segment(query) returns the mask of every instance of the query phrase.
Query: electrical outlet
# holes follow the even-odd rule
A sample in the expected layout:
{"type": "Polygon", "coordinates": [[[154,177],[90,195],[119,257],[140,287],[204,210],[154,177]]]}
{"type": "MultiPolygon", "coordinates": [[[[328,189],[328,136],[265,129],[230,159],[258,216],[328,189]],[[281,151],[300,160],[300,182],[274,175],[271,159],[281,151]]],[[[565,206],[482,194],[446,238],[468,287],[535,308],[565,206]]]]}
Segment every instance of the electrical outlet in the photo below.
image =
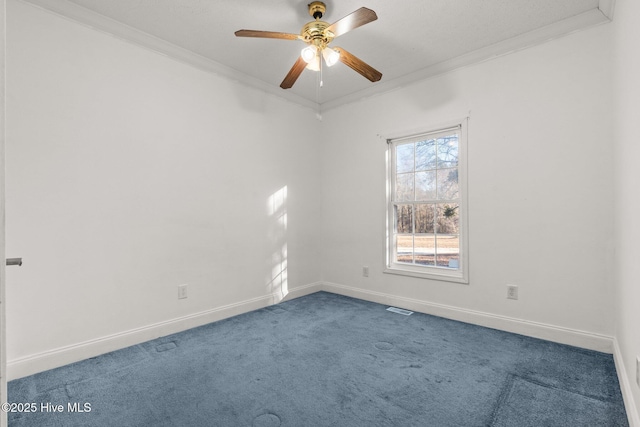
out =
{"type": "Polygon", "coordinates": [[[369,277],[369,267],[367,266],[363,266],[362,271],[363,278],[364,277],[369,277]]]}
{"type": "Polygon", "coordinates": [[[183,299],[187,298],[187,284],[180,284],[182,285],[178,285],[178,299],[183,299]]]}
{"type": "Polygon", "coordinates": [[[507,299],[511,299],[516,300],[518,299],[518,286],[514,285],[507,285],[507,299]]]}

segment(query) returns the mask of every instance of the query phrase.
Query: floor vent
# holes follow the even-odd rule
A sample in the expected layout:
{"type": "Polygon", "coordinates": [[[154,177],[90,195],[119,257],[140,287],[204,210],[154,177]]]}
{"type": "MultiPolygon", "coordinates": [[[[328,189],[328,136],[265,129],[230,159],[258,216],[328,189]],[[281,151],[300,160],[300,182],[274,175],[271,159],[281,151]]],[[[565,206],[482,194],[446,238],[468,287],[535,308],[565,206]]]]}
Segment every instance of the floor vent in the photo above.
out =
{"type": "Polygon", "coordinates": [[[390,307],[386,309],[392,312],[408,316],[412,314],[414,313],[411,311],[398,308],[394,307],[390,307]]]}

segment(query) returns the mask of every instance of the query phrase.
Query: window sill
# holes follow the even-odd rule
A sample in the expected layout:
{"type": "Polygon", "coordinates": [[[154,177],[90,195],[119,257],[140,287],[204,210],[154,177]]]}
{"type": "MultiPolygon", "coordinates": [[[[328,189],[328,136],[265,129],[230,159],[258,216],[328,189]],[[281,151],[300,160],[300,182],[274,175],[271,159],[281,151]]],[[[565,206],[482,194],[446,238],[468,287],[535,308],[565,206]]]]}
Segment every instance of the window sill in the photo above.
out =
{"type": "Polygon", "coordinates": [[[387,266],[383,271],[384,273],[391,274],[414,277],[418,278],[435,280],[453,282],[464,284],[468,284],[469,280],[463,273],[458,271],[452,272],[442,269],[442,270],[434,268],[428,269],[424,269],[420,267],[413,269],[411,267],[399,266],[387,266]]]}

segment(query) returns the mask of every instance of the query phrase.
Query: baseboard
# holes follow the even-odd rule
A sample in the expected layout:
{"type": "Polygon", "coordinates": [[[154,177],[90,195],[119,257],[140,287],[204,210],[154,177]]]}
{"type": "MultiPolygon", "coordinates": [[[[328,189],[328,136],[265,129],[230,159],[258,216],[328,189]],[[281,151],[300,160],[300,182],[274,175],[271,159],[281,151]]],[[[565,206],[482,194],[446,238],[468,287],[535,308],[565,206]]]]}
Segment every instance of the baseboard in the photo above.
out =
{"type": "Polygon", "coordinates": [[[317,292],[321,291],[323,283],[321,282],[315,282],[310,284],[289,289],[284,297],[276,300],[274,303],[291,300],[307,295],[317,292]]]}
{"type": "Polygon", "coordinates": [[[627,415],[629,424],[629,427],[640,427],[640,415],[636,406],[632,390],[633,385],[629,380],[630,376],[629,376],[625,366],[623,357],[617,340],[614,336],[613,343],[613,352],[614,360],[619,381],[627,415]]]}
{"type": "Polygon", "coordinates": [[[591,333],[487,313],[351,287],[328,282],[317,282],[287,290],[284,294],[279,292],[227,305],[103,337],[8,361],[7,366],[7,377],[9,381],[123,348],[258,309],[286,300],[290,300],[319,291],[325,291],[438,316],[501,330],[609,353],[614,351],[612,338],[591,333]]]}
{"type": "Polygon", "coordinates": [[[79,343],[16,359],[7,362],[7,380],[9,381],[55,368],[154,339],[241,314],[275,304],[283,300],[288,300],[300,297],[321,290],[321,283],[314,283],[304,286],[293,288],[284,293],[279,292],[235,303],[145,326],[79,343]]]}
{"type": "Polygon", "coordinates": [[[322,285],[322,290],[343,295],[397,307],[473,324],[574,346],[612,354],[613,350],[613,338],[608,336],[520,319],[472,310],[420,300],[346,286],[325,281],[322,285]]]}

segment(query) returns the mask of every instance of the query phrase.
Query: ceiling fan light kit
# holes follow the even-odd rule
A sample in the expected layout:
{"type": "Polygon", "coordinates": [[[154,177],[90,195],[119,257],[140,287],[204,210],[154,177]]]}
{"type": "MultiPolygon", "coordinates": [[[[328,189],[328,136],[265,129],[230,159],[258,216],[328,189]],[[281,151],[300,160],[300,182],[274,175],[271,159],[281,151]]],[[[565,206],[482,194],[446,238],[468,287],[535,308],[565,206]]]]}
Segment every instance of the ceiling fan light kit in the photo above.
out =
{"type": "Polygon", "coordinates": [[[239,30],[234,33],[238,37],[246,37],[269,38],[303,41],[309,45],[302,49],[300,56],[280,85],[284,89],[291,88],[299,76],[305,68],[315,71],[321,70],[321,55],[325,63],[329,67],[340,61],[372,82],[379,81],[383,77],[381,73],[355,56],[340,47],[333,48],[327,47],[335,38],[358,27],[376,20],[377,16],[373,10],[363,7],[332,24],[320,20],[326,11],[326,5],[318,0],[308,4],[309,13],[315,20],[304,25],[299,35],[288,33],[254,30],[239,30]]]}
{"type": "Polygon", "coordinates": [[[301,57],[306,61],[304,62],[311,63],[317,56],[317,47],[313,45],[310,45],[302,49],[301,53],[301,57]]]}
{"type": "Polygon", "coordinates": [[[339,52],[328,47],[327,47],[322,50],[322,54],[326,64],[330,67],[334,65],[339,61],[340,57],[340,56],[339,52]]]}

